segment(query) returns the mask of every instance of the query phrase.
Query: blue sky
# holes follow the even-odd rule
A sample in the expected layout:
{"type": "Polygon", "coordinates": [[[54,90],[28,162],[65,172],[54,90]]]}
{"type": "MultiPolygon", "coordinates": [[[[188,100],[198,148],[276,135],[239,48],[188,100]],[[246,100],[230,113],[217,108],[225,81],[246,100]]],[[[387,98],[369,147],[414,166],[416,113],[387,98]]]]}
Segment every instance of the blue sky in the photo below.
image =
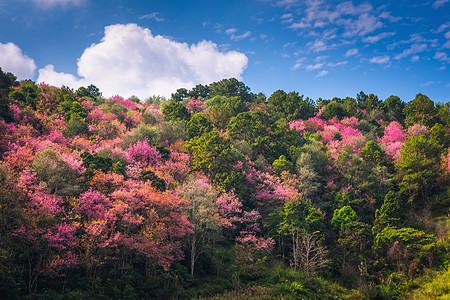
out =
{"type": "Polygon", "coordinates": [[[21,79],[29,78],[59,86],[63,84],[75,88],[93,83],[107,96],[118,94],[125,97],[136,95],[141,99],[157,94],[168,96],[179,87],[190,88],[198,83],[207,84],[224,78],[235,77],[243,81],[254,93],[263,92],[268,96],[278,89],[297,92],[313,99],[351,96],[355,97],[358,92],[373,93],[383,100],[392,95],[397,95],[404,101],[411,101],[417,93],[423,93],[436,102],[450,102],[450,0],[417,1],[411,0],[384,1],[266,0],[191,1],[75,0],[0,0],[0,65],[4,71],[12,71],[21,79]]]}

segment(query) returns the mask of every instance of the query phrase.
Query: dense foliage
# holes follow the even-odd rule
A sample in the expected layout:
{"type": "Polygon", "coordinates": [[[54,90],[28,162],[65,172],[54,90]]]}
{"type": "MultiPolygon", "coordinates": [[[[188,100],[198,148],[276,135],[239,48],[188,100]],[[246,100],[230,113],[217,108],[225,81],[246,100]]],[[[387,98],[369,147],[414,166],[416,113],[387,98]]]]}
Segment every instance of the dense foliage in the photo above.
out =
{"type": "Polygon", "coordinates": [[[352,298],[394,299],[408,296],[428,299],[448,295],[450,176],[450,104],[435,103],[422,94],[406,104],[394,95],[383,101],[372,94],[359,93],[356,98],[311,100],[294,92],[277,91],[267,98],[261,94],[253,94],[245,84],[233,78],[189,89],[179,89],[170,100],[155,96],[143,102],[135,97],[127,99],[116,96],[105,99],[93,84],[74,91],[66,87],[57,88],[28,80],[17,82],[13,74],[0,72],[0,295],[6,299],[86,299],[165,299],[206,297],[255,299],[352,298]]]}

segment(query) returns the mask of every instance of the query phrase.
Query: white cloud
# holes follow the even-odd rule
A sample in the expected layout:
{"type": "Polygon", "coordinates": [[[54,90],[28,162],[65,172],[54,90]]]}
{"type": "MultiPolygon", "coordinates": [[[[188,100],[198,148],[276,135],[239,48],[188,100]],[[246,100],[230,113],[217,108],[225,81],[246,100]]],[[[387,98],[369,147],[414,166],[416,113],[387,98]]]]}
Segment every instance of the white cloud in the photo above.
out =
{"type": "Polygon", "coordinates": [[[356,48],[352,48],[354,49],[350,49],[346,52],[345,56],[348,57],[355,55],[357,55],[359,52],[360,51],[356,48]]]}
{"type": "Polygon", "coordinates": [[[440,81],[428,81],[428,82],[421,84],[419,85],[423,87],[424,87],[436,84],[440,84],[442,82],[440,81]]]}
{"type": "Polygon", "coordinates": [[[139,19],[152,19],[158,22],[162,22],[166,20],[163,18],[158,17],[159,13],[160,12],[152,12],[154,13],[147,14],[140,17],[139,19]]]}
{"type": "Polygon", "coordinates": [[[340,62],[332,63],[328,63],[327,66],[330,67],[336,67],[344,65],[348,63],[348,61],[342,61],[340,62]]]}
{"type": "Polygon", "coordinates": [[[438,0],[434,2],[432,6],[432,7],[436,9],[448,2],[450,0],[438,0]]]}
{"type": "Polygon", "coordinates": [[[59,85],[63,84],[74,88],[80,85],[94,84],[108,97],[117,94],[126,97],[135,95],[142,99],[152,95],[168,96],[177,89],[181,87],[190,88],[200,83],[205,84],[227,78],[234,77],[241,80],[241,76],[247,65],[248,59],[245,55],[236,51],[221,52],[215,43],[208,41],[202,41],[196,44],[189,45],[160,36],[153,36],[150,30],[141,27],[135,24],[117,24],[105,27],[105,35],[99,43],[92,45],[86,49],[78,60],[78,75],[82,79],[76,79],[73,75],[55,72],[53,66],[49,65],[39,71],[38,83],[44,81],[49,84],[59,85]]]}
{"type": "Polygon", "coordinates": [[[290,13],[286,13],[288,14],[283,14],[281,17],[282,21],[280,22],[283,24],[288,23],[292,23],[294,19],[293,20],[293,15],[290,13]]]}
{"type": "Polygon", "coordinates": [[[302,68],[303,63],[306,59],[306,57],[301,57],[303,58],[300,58],[296,60],[296,64],[290,69],[295,70],[296,70],[300,68],[301,66],[302,68]]]}
{"type": "Polygon", "coordinates": [[[347,1],[342,3],[337,6],[336,11],[337,11],[342,15],[356,15],[368,13],[372,11],[372,6],[369,4],[362,4],[358,6],[355,7],[351,1],[347,1]]]}
{"type": "Polygon", "coordinates": [[[225,33],[230,35],[238,31],[237,30],[236,28],[230,28],[226,30],[225,33]]]}
{"type": "Polygon", "coordinates": [[[251,34],[251,32],[250,31],[246,31],[246,32],[240,35],[237,35],[231,34],[230,39],[233,40],[238,41],[246,38],[250,36],[251,34]]]}
{"type": "Polygon", "coordinates": [[[440,52],[436,52],[435,56],[432,58],[436,59],[450,63],[450,59],[447,54],[448,53],[440,52]]]}
{"type": "Polygon", "coordinates": [[[369,36],[363,39],[364,42],[372,43],[376,43],[380,40],[384,38],[390,37],[396,34],[395,32],[384,32],[373,36],[369,36]]]}
{"type": "Polygon", "coordinates": [[[449,40],[445,43],[444,43],[443,47],[446,48],[450,48],[450,40],[449,40]]]}
{"type": "Polygon", "coordinates": [[[397,60],[409,56],[409,55],[418,53],[422,52],[427,48],[427,44],[412,44],[410,48],[409,49],[405,49],[402,53],[399,54],[394,57],[397,60]]]}
{"type": "Polygon", "coordinates": [[[317,39],[313,42],[311,42],[307,43],[307,47],[308,46],[310,51],[317,52],[319,52],[329,50],[336,47],[336,44],[328,45],[323,41],[317,39]]]}
{"type": "Polygon", "coordinates": [[[52,7],[59,5],[63,7],[65,7],[71,5],[80,5],[86,0],[33,0],[31,1],[45,8],[52,7]]]}
{"type": "Polygon", "coordinates": [[[320,69],[322,68],[324,64],[322,63],[318,63],[314,65],[309,65],[305,66],[305,70],[307,71],[311,71],[315,70],[320,69]]]}
{"type": "Polygon", "coordinates": [[[36,67],[34,60],[23,54],[21,49],[13,43],[8,43],[4,44],[0,43],[0,66],[4,72],[10,72],[14,74],[19,80],[24,79],[29,79],[33,77],[36,67]]]}
{"type": "Polygon", "coordinates": [[[314,28],[322,28],[326,26],[328,24],[323,21],[316,21],[314,24],[314,28]]]}
{"type": "Polygon", "coordinates": [[[386,55],[384,56],[379,56],[373,57],[368,61],[371,63],[381,64],[385,64],[390,62],[390,57],[386,55]]]}
{"type": "Polygon", "coordinates": [[[411,57],[411,61],[416,62],[420,60],[420,57],[418,55],[414,55],[412,56],[411,57]]]}
{"type": "Polygon", "coordinates": [[[444,34],[445,38],[450,39],[450,31],[446,32],[448,33],[445,33],[445,36],[444,34]]]}
{"type": "Polygon", "coordinates": [[[377,29],[381,28],[384,24],[378,18],[372,15],[368,14],[359,15],[357,20],[347,19],[340,22],[346,28],[346,32],[342,35],[345,37],[363,36],[373,32],[377,29]]]}
{"type": "Polygon", "coordinates": [[[281,0],[276,3],[278,6],[285,7],[287,9],[292,8],[290,7],[294,6],[298,5],[299,0],[281,0]]]}
{"type": "Polygon", "coordinates": [[[326,60],[329,56],[325,55],[321,56],[319,56],[315,57],[314,62],[318,62],[326,60]]]}
{"type": "Polygon", "coordinates": [[[436,32],[438,33],[443,31],[450,27],[450,22],[446,22],[448,23],[445,23],[439,26],[439,27],[436,32]]]}
{"type": "Polygon", "coordinates": [[[328,71],[324,70],[320,71],[315,77],[316,78],[322,77],[328,74],[328,71]]]}
{"type": "Polygon", "coordinates": [[[395,17],[391,16],[390,12],[382,12],[379,16],[380,18],[389,20],[389,21],[393,22],[397,22],[403,19],[401,18],[403,17],[395,17]]]}
{"type": "Polygon", "coordinates": [[[235,28],[230,28],[225,31],[225,33],[228,35],[230,35],[230,39],[236,41],[238,41],[248,37],[252,34],[250,33],[252,32],[248,31],[240,35],[235,35],[235,34],[238,30],[235,28]]]}
{"type": "Polygon", "coordinates": [[[280,17],[283,19],[289,19],[293,17],[293,14],[291,13],[288,13],[284,14],[280,17]]]}
{"type": "Polygon", "coordinates": [[[305,23],[301,21],[300,22],[294,23],[289,26],[288,27],[288,28],[296,30],[297,29],[302,29],[306,28],[311,27],[311,25],[307,23],[305,23]]]}
{"type": "Polygon", "coordinates": [[[76,78],[74,75],[60,72],[56,72],[53,65],[49,64],[43,68],[38,71],[39,75],[38,82],[45,82],[45,83],[60,87],[61,86],[68,86],[76,89],[84,85],[90,85],[86,80],[76,78]]]}

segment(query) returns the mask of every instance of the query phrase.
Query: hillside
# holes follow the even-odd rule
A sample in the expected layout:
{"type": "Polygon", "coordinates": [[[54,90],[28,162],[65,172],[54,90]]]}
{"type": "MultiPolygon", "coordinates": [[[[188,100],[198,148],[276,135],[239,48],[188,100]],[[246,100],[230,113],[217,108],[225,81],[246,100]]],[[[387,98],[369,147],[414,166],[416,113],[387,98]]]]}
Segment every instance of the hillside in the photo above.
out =
{"type": "Polygon", "coordinates": [[[448,279],[449,252],[450,148],[450,103],[435,103],[422,93],[406,102],[393,95],[382,101],[375,95],[361,92],[354,98],[310,99],[295,92],[276,91],[268,97],[254,93],[243,83],[233,78],[195,87],[191,90],[180,89],[169,99],[158,97],[125,99],[119,96],[107,98],[93,85],[75,90],[35,83],[30,80],[16,81],[15,75],[0,70],[0,281],[0,294],[6,299],[209,299],[362,299],[434,299],[450,295],[448,279]]]}

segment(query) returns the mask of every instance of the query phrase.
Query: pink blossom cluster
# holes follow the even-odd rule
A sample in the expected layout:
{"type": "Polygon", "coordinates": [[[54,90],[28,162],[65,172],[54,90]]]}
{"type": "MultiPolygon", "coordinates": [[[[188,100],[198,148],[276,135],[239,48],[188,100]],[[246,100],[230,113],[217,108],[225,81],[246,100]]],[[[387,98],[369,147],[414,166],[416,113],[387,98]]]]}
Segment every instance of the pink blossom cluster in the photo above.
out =
{"type": "Polygon", "coordinates": [[[186,108],[188,109],[191,114],[198,113],[203,111],[205,107],[204,103],[202,101],[198,100],[194,97],[192,97],[190,101],[186,104],[186,108]]]}
{"type": "Polygon", "coordinates": [[[427,136],[429,133],[429,131],[427,127],[423,125],[418,124],[414,124],[408,128],[407,133],[408,136],[415,136],[417,137],[422,135],[427,136]]]}
{"type": "Polygon", "coordinates": [[[161,155],[155,147],[151,147],[148,143],[144,141],[145,142],[138,142],[130,146],[126,151],[126,157],[130,163],[134,163],[142,167],[143,167],[149,164],[152,165],[160,163],[162,160],[161,155]]]}
{"type": "Polygon", "coordinates": [[[125,99],[119,96],[114,96],[110,98],[110,99],[116,102],[121,104],[127,108],[133,110],[135,110],[137,105],[136,103],[129,99],[125,99]]]}
{"type": "Polygon", "coordinates": [[[395,121],[393,121],[387,126],[385,128],[383,137],[377,139],[380,144],[381,144],[382,148],[386,153],[387,157],[391,160],[395,160],[399,158],[400,152],[401,147],[406,139],[406,136],[404,132],[403,128],[401,124],[395,121]]]}

